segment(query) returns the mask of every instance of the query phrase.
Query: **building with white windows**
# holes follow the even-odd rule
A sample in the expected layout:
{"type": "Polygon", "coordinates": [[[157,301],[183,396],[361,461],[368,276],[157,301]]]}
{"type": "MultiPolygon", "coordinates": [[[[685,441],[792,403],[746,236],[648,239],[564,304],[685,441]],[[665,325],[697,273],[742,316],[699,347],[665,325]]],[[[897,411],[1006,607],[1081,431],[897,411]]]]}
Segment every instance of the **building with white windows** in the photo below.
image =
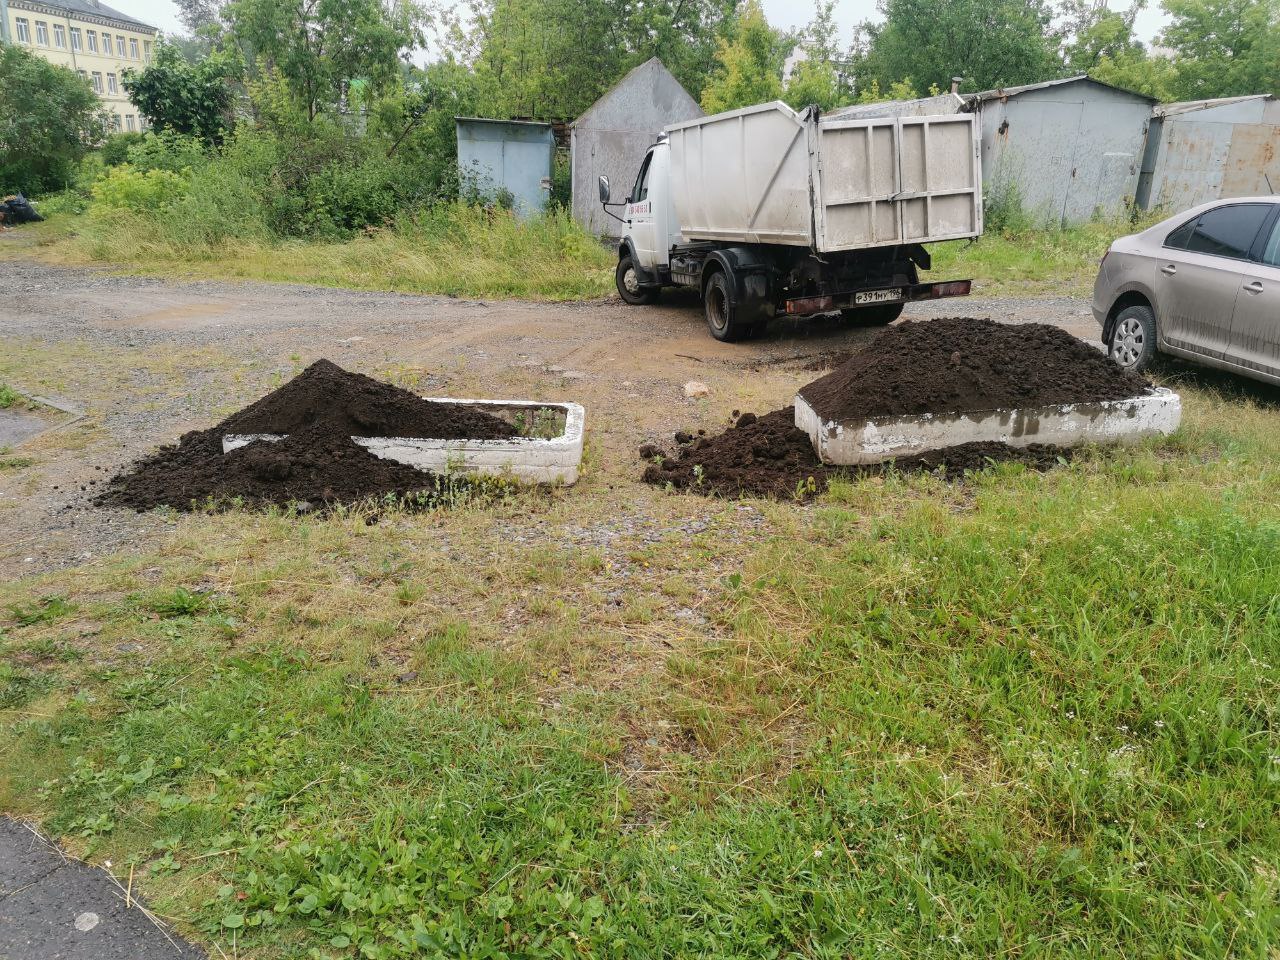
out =
{"type": "Polygon", "coordinates": [[[119,130],[142,130],[146,122],[124,92],[122,74],[127,69],[140,70],[150,63],[158,30],[96,0],[0,0],[0,40],[24,46],[51,62],[74,70],[89,81],[113,118],[113,126],[119,130]]]}

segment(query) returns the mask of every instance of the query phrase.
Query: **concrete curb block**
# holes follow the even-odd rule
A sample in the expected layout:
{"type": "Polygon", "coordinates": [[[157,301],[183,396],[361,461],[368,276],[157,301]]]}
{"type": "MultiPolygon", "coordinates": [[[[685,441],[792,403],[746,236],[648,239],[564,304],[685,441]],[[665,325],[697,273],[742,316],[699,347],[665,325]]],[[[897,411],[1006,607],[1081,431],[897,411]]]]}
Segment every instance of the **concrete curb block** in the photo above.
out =
{"type": "Polygon", "coordinates": [[[1017,448],[1042,443],[1069,447],[1086,442],[1124,442],[1174,432],[1181,421],[1181,397],[1166,388],[1154,388],[1150,394],[1127,399],[1032,408],[917,415],[842,422],[823,418],[798,394],[795,399],[795,424],[809,435],[822,462],[837,465],[869,464],[970,442],[1001,442],[1017,448]]]}
{"type": "MultiPolygon", "coordinates": [[[[512,401],[424,397],[435,403],[472,406],[490,412],[547,408],[563,411],[566,419],[564,433],[552,439],[528,438],[500,440],[400,438],[386,437],[352,437],[353,441],[377,456],[430,472],[476,473],[490,475],[508,475],[525,482],[575,484],[582,456],[585,426],[585,410],[580,404],[568,402],[512,401]]],[[[284,435],[263,434],[227,435],[223,439],[224,454],[257,440],[279,441],[284,435]]]]}

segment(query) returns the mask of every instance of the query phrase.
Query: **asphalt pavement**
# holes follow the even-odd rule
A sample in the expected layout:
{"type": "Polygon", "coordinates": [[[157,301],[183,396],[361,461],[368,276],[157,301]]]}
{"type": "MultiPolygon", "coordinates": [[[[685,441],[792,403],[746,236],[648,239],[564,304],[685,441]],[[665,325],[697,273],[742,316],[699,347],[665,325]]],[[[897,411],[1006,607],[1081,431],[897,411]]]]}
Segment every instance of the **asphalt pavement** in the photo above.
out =
{"type": "Polygon", "coordinates": [[[154,917],[107,872],[70,857],[28,825],[0,816],[0,960],[203,960],[205,954],[188,944],[154,917]]]}

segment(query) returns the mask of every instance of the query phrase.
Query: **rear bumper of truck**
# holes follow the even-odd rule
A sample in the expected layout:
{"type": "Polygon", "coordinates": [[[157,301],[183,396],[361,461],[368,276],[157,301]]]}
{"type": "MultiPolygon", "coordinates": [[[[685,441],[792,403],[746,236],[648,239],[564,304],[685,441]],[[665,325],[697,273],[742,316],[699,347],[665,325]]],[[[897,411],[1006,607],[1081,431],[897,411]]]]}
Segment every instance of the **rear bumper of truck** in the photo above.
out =
{"type": "Polygon", "coordinates": [[[970,295],[972,281],[967,279],[934,283],[918,283],[897,287],[861,289],[825,296],[791,299],[783,301],[782,308],[785,315],[802,316],[826,313],[835,311],[970,295]]]}

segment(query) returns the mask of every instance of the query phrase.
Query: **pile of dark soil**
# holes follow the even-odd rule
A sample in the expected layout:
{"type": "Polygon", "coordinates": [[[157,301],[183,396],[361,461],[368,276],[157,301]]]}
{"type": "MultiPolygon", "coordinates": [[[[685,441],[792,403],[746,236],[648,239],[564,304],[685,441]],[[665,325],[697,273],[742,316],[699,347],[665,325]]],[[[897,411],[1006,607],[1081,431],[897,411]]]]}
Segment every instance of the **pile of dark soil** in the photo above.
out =
{"type": "Polygon", "coordinates": [[[516,435],[515,429],[503,420],[481,411],[428,402],[411,393],[319,360],[286,384],[209,429],[187,433],[174,445],[166,446],[116,475],[94,501],[97,505],[145,510],[165,505],[182,510],[237,500],[255,506],[305,503],[315,507],[354,503],[374,497],[405,496],[433,487],[437,478],[420,470],[374,456],[352,441],[351,436],[387,436],[450,439],[467,438],[494,439],[516,435]],[[221,440],[227,433],[264,433],[289,434],[279,442],[257,441],[224,455],[221,440]]]}
{"type": "Polygon", "coordinates": [[[640,448],[640,455],[651,462],[641,477],[645,482],[708,495],[732,497],[751,496],[806,499],[825,490],[831,477],[841,475],[869,475],[894,470],[901,472],[936,472],[945,477],[962,476],[964,472],[983,468],[993,462],[1016,461],[1038,470],[1048,469],[1069,457],[1072,451],[1045,445],[1017,448],[997,443],[971,443],[900,459],[884,464],[854,468],[834,468],[820,463],[807,434],[795,427],[793,406],[759,416],[744,413],[731,428],[716,436],[693,438],[684,433],[676,434],[678,450],[673,456],[650,444],[640,448]]]}
{"type": "Polygon", "coordinates": [[[823,416],[844,420],[886,416],[1000,409],[1122,399],[1145,393],[1151,385],[1138,375],[1122,370],[1101,353],[1060,328],[1038,324],[1002,324],[974,318],[948,318],[906,323],[886,329],[839,368],[800,389],[801,396],[823,416]]]}

